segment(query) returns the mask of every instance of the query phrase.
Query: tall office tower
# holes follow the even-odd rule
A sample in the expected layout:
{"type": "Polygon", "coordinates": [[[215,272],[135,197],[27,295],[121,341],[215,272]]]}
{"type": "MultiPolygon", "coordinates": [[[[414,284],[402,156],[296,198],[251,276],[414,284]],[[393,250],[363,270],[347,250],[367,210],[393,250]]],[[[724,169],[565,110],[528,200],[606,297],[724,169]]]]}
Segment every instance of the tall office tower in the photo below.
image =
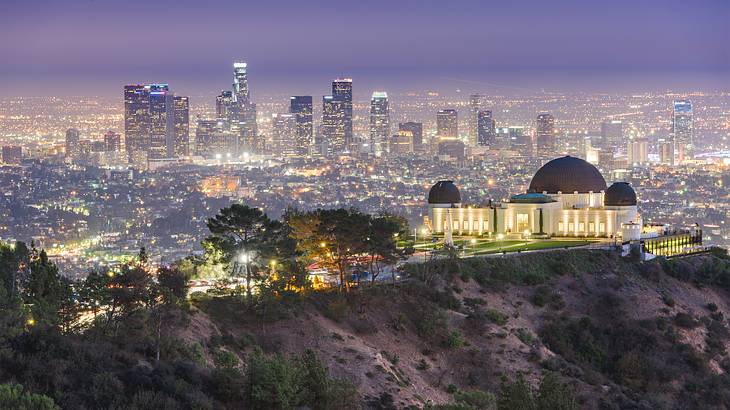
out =
{"type": "Polygon", "coordinates": [[[389,100],[386,92],[375,91],[372,95],[370,106],[370,145],[371,151],[375,156],[379,156],[388,151],[388,139],[390,135],[389,100]]]}
{"type": "Polygon", "coordinates": [[[548,113],[541,113],[537,116],[536,127],[536,138],[537,154],[540,156],[545,156],[554,157],[556,148],[554,123],[555,121],[553,115],[548,113]]]}
{"type": "Polygon", "coordinates": [[[528,157],[532,155],[532,141],[529,135],[524,132],[524,127],[520,126],[509,126],[508,131],[509,145],[511,150],[517,151],[520,155],[528,157]]]}
{"type": "Polygon", "coordinates": [[[220,95],[216,96],[216,118],[221,118],[232,119],[235,115],[237,118],[237,111],[234,106],[235,100],[232,91],[223,90],[220,95]]]}
{"type": "Polygon", "coordinates": [[[5,164],[17,165],[21,164],[22,160],[22,148],[19,146],[3,146],[1,151],[2,155],[1,162],[5,164]]]}
{"type": "Polygon", "coordinates": [[[109,152],[116,152],[121,150],[121,136],[120,134],[110,130],[104,134],[103,139],[104,147],[104,151],[109,152]]]}
{"type": "Polygon", "coordinates": [[[637,138],[629,141],[627,148],[627,161],[629,166],[638,165],[642,165],[648,163],[648,138],[637,138]]]}
{"type": "Polygon", "coordinates": [[[601,125],[601,144],[602,148],[614,151],[616,148],[624,145],[623,136],[623,125],[621,120],[612,120],[610,121],[603,121],[601,125]]]}
{"type": "Polygon", "coordinates": [[[294,144],[297,155],[307,155],[313,143],[313,101],[312,96],[292,96],[290,99],[290,108],[289,112],[294,115],[296,120],[297,134],[294,144]]]}
{"type": "Polygon", "coordinates": [[[69,128],[66,132],[65,139],[65,157],[71,159],[75,159],[79,157],[80,153],[80,133],[77,129],[73,128],[69,128]]]}
{"type": "Polygon", "coordinates": [[[353,87],[351,78],[339,78],[332,81],[332,98],[342,100],[341,109],[343,110],[344,126],[344,139],[345,149],[349,149],[352,145],[354,141],[353,136],[353,87]]]}
{"type": "Polygon", "coordinates": [[[690,159],[694,156],[693,126],[693,112],[691,100],[674,100],[671,123],[671,133],[675,148],[675,152],[678,162],[682,162],[686,159],[690,159]]]}
{"type": "Polygon", "coordinates": [[[438,156],[444,159],[461,163],[465,158],[465,145],[462,141],[455,139],[446,139],[439,142],[438,147],[438,156]]]}
{"type": "Polygon", "coordinates": [[[393,135],[390,139],[389,144],[389,154],[395,156],[413,153],[414,149],[413,142],[413,135],[412,131],[408,130],[399,130],[397,134],[393,135]]]}
{"type": "Polygon", "coordinates": [[[469,96],[469,114],[467,121],[469,142],[471,146],[481,145],[479,142],[479,111],[487,111],[487,105],[486,96],[479,94],[474,94],[469,96]]]}
{"type": "Polygon", "coordinates": [[[258,136],[256,104],[251,101],[247,73],[247,62],[234,62],[234,71],[233,94],[236,103],[235,105],[238,112],[238,125],[240,129],[241,140],[240,145],[245,150],[257,150],[261,147],[257,138],[258,136]]]}
{"type": "Polygon", "coordinates": [[[324,140],[320,142],[327,146],[326,155],[330,155],[345,151],[346,147],[346,106],[347,102],[343,99],[330,96],[323,96],[322,127],[322,136],[324,140]]]}
{"type": "Polygon", "coordinates": [[[495,122],[492,116],[492,112],[488,110],[485,110],[477,112],[477,146],[483,146],[494,147],[496,143],[496,129],[495,122]]]}
{"type": "Polygon", "coordinates": [[[189,97],[174,96],[173,98],[174,116],[174,131],[172,145],[172,152],[167,156],[177,158],[189,156],[189,150],[190,139],[189,128],[189,97]]]}
{"type": "Polygon", "coordinates": [[[195,139],[195,154],[201,156],[208,158],[228,158],[232,157],[237,147],[238,135],[236,129],[232,129],[230,121],[226,119],[199,119],[197,123],[195,139]]]}
{"type": "Polygon", "coordinates": [[[423,127],[422,123],[416,122],[407,122],[403,123],[399,123],[399,131],[409,131],[412,136],[412,144],[414,150],[421,150],[423,143],[423,127]]]}
{"type": "Polygon", "coordinates": [[[298,154],[296,142],[297,138],[297,127],[296,116],[290,113],[280,114],[274,113],[272,116],[272,129],[271,152],[276,155],[282,155],[289,156],[298,154]]]}
{"type": "Polygon", "coordinates": [[[124,90],[125,118],[125,145],[129,161],[136,163],[146,158],[146,140],[149,134],[150,124],[150,117],[149,113],[150,103],[149,88],[141,84],[125,85],[124,90]]]}
{"type": "Polygon", "coordinates": [[[658,147],[660,159],[660,163],[666,165],[675,165],[675,160],[674,143],[671,139],[669,140],[663,138],[658,140],[658,147]]]}
{"type": "Polygon", "coordinates": [[[173,97],[167,84],[149,84],[149,119],[150,117],[149,139],[146,144],[147,158],[154,159],[168,158],[171,151],[174,129],[173,97]]]}
{"type": "Polygon", "coordinates": [[[453,109],[444,109],[438,111],[436,116],[437,122],[437,137],[442,139],[445,138],[458,138],[458,124],[457,111],[453,109]]]}

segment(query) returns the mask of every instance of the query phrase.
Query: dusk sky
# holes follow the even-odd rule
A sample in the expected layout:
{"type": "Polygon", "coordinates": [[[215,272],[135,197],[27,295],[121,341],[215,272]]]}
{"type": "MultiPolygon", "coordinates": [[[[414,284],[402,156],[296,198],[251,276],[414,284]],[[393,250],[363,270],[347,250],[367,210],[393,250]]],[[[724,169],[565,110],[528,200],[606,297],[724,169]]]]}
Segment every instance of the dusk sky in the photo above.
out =
{"type": "Polygon", "coordinates": [[[191,95],[212,94],[230,86],[232,60],[241,58],[248,62],[253,96],[279,93],[320,95],[327,92],[329,79],[338,76],[353,76],[357,92],[366,93],[377,87],[393,91],[436,89],[446,92],[461,88],[477,91],[500,90],[580,89],[604,91],[649,88],[661,89],[730,88],[730,0],[639,1],[633,0],[595,1],[296,1],[143,1],[66,0],[62,1],[1,1],[0,6],[0,95],[120,95],[122,84],[137,82],[168,82],[175,91],[191,95]]]}

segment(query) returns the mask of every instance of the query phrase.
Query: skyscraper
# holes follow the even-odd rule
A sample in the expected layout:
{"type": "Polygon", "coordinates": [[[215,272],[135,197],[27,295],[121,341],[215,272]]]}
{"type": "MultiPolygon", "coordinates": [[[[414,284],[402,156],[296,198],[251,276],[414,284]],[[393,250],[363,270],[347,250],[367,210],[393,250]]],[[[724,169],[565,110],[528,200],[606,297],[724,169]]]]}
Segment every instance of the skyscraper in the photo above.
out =
{"type": "Polygon", "coordinates": [[[173,96],[174,114],[174,135],[172,143],[172,154],[167,156],[178,158],[188,156],[189,152],[190,137],[189,132],[189,97],[173,96]]]}
{"type": "Polygon", "coordinates": [[[629,141],[627,148],[627,161],[629,166],[638,165],[642,165],[648,162],[648,138],[637,138],[629,141]]]}
{"type": "Polygon", "coordinates": [[[104,134],[104,151],[109,152],[116,152],[121,150],[121,138],[120,134],[110,130],[104,134]]]}
{"type": "Polygon", "coordinates": [[[65,157],[70,160],[73,160],[79,157],[80,153],[80,133],[77,129],[73,128],[69,128],[66,132],[65,137],[65,157]]]}
{"type": "Polygon", "coordinates": [[[146,145],[147,159],[159,159],[169,157],[168,153],[171,152],[172,142],[174,134],[174,124],[173,99],[168,84],[151,84],[149,87],[149,110],[150,126],[149,138],[146,145]]]}
{"type": "Polygon", "coordinates": [[[297,137],[297,124],[295,115],[290,113],[282,114],[272,114],[272,135],[271,152],[276,155],[283,155],[288,156],[298,154],[296,143],[297,137]]]}
{"type": "Polygon", "coordinates": [[[129,162],[140,162],[141,159],[146,159],[146,145],[145,141],[149,133],[150,124],[149,107],[150,102],[149,93],[149,88],[141,84],[124,86],[125,124],[125,144],[129,162]]]}
{"type": "Polygon", "coordinates": [[[390,129],[389,106],[388,97],[386,92],[376,91],[372,93],[370,108],[370,145],[371,151],[374,155],[379,156],[388,151],[388,139],[390,135],[390,129]]]}
{"type": "Polygon", "coordinates": [[[238,137],[237,130],[232,130],[230,121],[226,119],[199,119],[197,123],[195,139],[195,153],[206,158],[219,158],[219,159],[231,157],[237,147],[237,143],[238,137]]]}
{"type": "Polygon", "coordinates": [[[528,157],[532,155],[532,141],[529,135],[524,132],[524,127],[520,126],[509,126],[508,131],[509,145],[511,150],[518,152],[520,155],[528,157]]]}
{"type": "Polygon", "coordinates": [[[353,142],[353,86],[351,78],[339,78],[332,81],[332,98],[344,101],[343,102],[340,109],[343,111],[344,131],[344,149],[348,149],[352,146],[353,142]]]}
{"type": "Polygon", "coordinates": [[[545,156],[554,157],[556,146],[555,141],[554,116],[548,113],[541,113],[537,116],[536,127],[536,136],[537,154],[540,156],[545,156]]]}
{"type": "Polygon", "coordinates": [[[234,106],[235,100],[232,91],[223,90],[220,95],[216,96],[216,118],[223,118],[230,119],[234,118],[234,112],[237,119],[237,111],[234,106]]]}
{"type": "Polygon", "coordinates": [[[189,138],[189,104],[188,97],[182,97],[174,96],[167,84],[153,84],[145,85],[138,84],[124,86],[125,114],[125,143],[129,161],[139,165],[149,159],[159,159],[179,156],[188,149],[186,142],[189,138]]]}
{"type": "Polygon", "coordinates": [[[418,150],[422,147],[423,141],[423,128],[422,123],[416,122],[406,122],[404,123],[399,123],[399,131],[409,131],[412,136],[412,144],[414,150],[418,150]]]}
{"type": "Polygon", "coordinates": [[[487,103],[486,96],[479,94],[474,94],[469,96],[469,115],[467,118],[467,123],[469,135],[469,144],[473,146],[479,145],[478,136],[479,133],[478,128],[478,116],[480,111],[485,111],[487,108],[487,103]]]}
{"type": "Polygon", "coordinates": [[[233,95],[235,99],[235,109],[238,110],[238,124],[241,140],[239,146],[244,150],[252,151],[259,150],[262,144],[258,140],[257,115],[256,108],[256,104],[251,101],[250,96],[250,92],[247,74],[247,63],[238,61],[233,64],[234,70],[233,95]]]}
{"type": "Polygon", "coordinates": [[[290,99],[290,113],[295,115],[297,131],[296,141],[294,143],[297,155],[307,155],[313,142],[313,101],[312,96],[292,96],[290,99]]]}
{"type": "Polygon", "coordinates": [[[331,95],[323,96],[322,128],[321,132],[324,140],[319,143],[326,145],[327,156],[344,151],[346,147],[346,109],[347,101],[341,98],[337,98],[331,95]]]}
{"type": "Polygon", "coordinates": [[[495,122],[492,116],[492,112],[489,110],[485,110],[477,112],[477,146],[483,146],[494,147],[496,143],[496,130],[495,122]]]}
{"type": "Polygon", "coordinates": [[[687,100],[674,100],[671,123],[671,129],[672,139],[675,146],[675,152],[678,162],[682,162],[688,158],[692,158],[694,154],[693,127],[693,110],[691,101],[687,100]]]}
{"type": "Polygon", "coordinates": [[[458,122],[457,111],[453,109],[444,109],[437,112],[437,137],[442,139],[445,138],[458,138],[458,122]]]}
{"type": "Polygon", "coordinates": [[[619,120],[603,121],[601,127],[601,144],[604,149],[614,150],[618,147],[623,145],[623,126],[622,121],[619,120]]]}

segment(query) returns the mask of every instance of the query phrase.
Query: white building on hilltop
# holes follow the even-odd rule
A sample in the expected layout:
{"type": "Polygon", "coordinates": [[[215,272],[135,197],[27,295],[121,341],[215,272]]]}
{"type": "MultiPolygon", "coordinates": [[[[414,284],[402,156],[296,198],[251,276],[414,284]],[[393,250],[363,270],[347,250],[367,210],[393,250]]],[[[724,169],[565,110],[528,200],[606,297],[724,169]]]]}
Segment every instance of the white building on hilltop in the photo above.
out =
{"type": "Polygon", "coordinates": [[[482,208],[462,207],[460,192],[452,181],[439,181],[431,189],[428,195],[429,212],[425,222],[432,233],[450,235],[495,235],[499,234],[538,237],[591,237],[620,238],[633,235],[636,226],[642,226],[641,217],[638,213],[636,193],[627,182],[618,182],[608,187],[602,175],[593,165],[579,158],[565,156],[548,162],[534,175],[527,192],[512,196],[508,202],[495,204],[482,208]]]}

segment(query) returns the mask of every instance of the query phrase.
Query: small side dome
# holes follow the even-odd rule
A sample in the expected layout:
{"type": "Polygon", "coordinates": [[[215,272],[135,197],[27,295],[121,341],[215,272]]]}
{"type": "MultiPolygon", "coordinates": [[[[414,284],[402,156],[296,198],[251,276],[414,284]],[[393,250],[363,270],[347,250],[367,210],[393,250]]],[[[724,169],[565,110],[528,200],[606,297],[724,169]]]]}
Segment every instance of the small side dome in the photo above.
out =
{"type": "Polygon", "coordinates": [[[633,206],[637,205],[637,197],[635,191],[628,182],[616,182],[609,187],[605,192],[604,201],[604,206],[633,206]]]}
{"type": "Polygon", "coordinates": [[[447,180],[439,181],[430,189],[428,196],[428,204],[457,204],[461,203],[461,197],[458,188],[454,185],[453,181],[447,180]]]}

